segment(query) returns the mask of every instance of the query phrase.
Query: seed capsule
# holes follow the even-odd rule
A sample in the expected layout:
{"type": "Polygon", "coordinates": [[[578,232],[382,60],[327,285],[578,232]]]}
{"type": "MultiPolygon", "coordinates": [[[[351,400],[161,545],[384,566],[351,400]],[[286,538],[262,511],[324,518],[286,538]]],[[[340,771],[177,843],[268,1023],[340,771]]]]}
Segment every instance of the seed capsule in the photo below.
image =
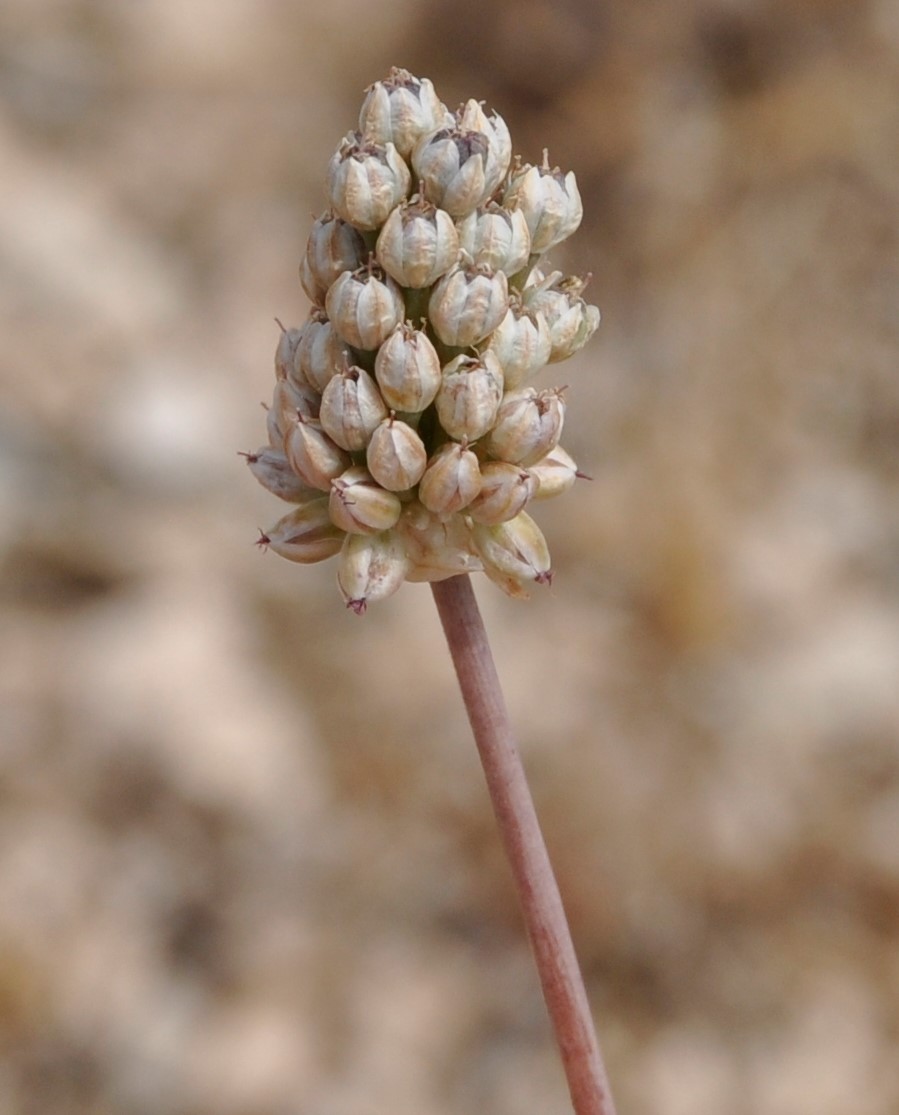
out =
{"type": "Polygon", "coordinates": [[[408,323],[400,323],[381,346],[375,359],[375,375],[383,397],[389,408],[406,413],[422,412],[434,399],[441,384],[441,371],[440,360],[435,348],[424,332],[412,328],[408,323]]]}
{"type": "Polygon", "coordinates": [[[351,457],[326,434],[318,421],[300,415],[289,431],[285,441],[285,453],[292,469],[310,487],[326,492],[330,490],[331,481],[343,473],[352,463],[351,457]]]}
{"type": "Polygon", "coordinates": [[[257,544],[263,548],[269,548],[281,556],[299,563],[313,563],[325,560],[340,552],[345,536],[330,520],[327,498],[317,498],[291,511],[260,537],[257,544]]]}
{"type": "Polygon", "coordinates": [[[472,346],[487,337],[501,322],[509,305],[507,276],[502,272],[494,272],[482,265],[468,267],[456,266],[436,284],[429,301],[429,319],[439,339],[448,346],[457,347],[472,346]]]}
{"type": "Polygon", "coordinates": [[[464,512],[477,522],[491,525],[505,522],[515,517],[533,497],[537,488],[537,482],[527,471],[519,466],[500,461],[488,461],[481,464],[482,485],[479,494],[464,512]]]}
{"type": "Polygon", "coordinates": [[[385,599],[397,591],[404,581],[409,565],[402,538],[395,529],[380,534],[370,535],[351,534],[346,536],[341,550],[337,575],[338,585],[348,608],[360,615],[364,613],[368,604],[385,599]]]}
{"type": "Polygon", "coordinates": [[[396,524],[402,508],[399,498],[393,493],[387,491],[377,484],[367,469],[361,466],[353,466],[332,482],[329,500],[329,512],[333,523],[341,529],[350,533],[371,534],[386,530],[396,524]]]}
{"type": "Polygon", "coordinates": [[[533,583],[548,584],[552,580],[551,561],[545,538],[536,523],[527,513],[522,511],[512,520],[496,525],[472,524],[472,539],[488,577],[508,594],[514,597],[528,598],[527,586],[533,583]]]}
{"type": "Polygon", "coordinates": [[[292,378],[306,382],[319,392],[323,392],[328,383],[351,359],[351,350],[340,338],[324,311],[314,310],[303,330],[301,339],[297,347],[292,378]]]}
{"type": "Polygon", "coordinates": [[[393,143],[401,156],[407,158],[418,139],[452,122],[452,116],[437,96],[429,79],[419,79],[403,69],[393,68],[388,78],[369,87],[360,113],[359,127],[366,139],[378,144],[393,143]]]}
{"type": "Polygon", "coordinates": [[[391,415],[375,429],[368,444],[366,456],[369,470],[376,481],[384,488],[392,492],[408,491],[419,482],[427,464],[427,452],[423,441],[413,428],[391,415]]]}
{"type": "Polygon", "coordinates": [[[269,446],[265,446],[252,453],[243,454],[252,473],[259,483],[271,493],[286,501],[295,503],[304,502],[320,496],[320,492],[306,485],[293,471],[284,453],[269,446]]]}
{"type": "Polygon", "coordinates": [[[560,388],[537,392],[534,388],[526,387],[507,393],[502,400],[495,423],[485,441],[485,447],[492,456],[511,463],[526,466],[535,464],[556,446],[561,435],[566,410],[560,388]]]}
{"type": "Polygon", "coordinates": [[[293,365],[295,353],[302,335],[302,328],[292,328],[286,329],[282,326],[275,355],[275,373],[277,379],[284,379],[289,376],[293,365]]]}
{"type": "Polygon", "coordinates": [[[317,418],[320,400],[317,392],[312,387],[299,385],[290,379],[278,380],[275,385],[271,405],[268,409],[266,418],[270,444],[276,449],[283,449],[287,435],[300,414],[307,418],[317,418]]]}
{"type": "Polygon", "coordinates": [[[509,311],[491,335],[488,348],[495,353],[502,367],[504,385],[507,390],[517,388],[530,379],[549,362],[552,342],[551,334],[545,318],[540,311],[523,305],[519,297],[515,296],[510,301],[509,311]]]}
{"type": "Polygon", "coordinates": [[[488,196],[486,172],[490,140],[481,132],[446,126],[420,139],[413,149],[411,160],[423,194],[428,200],[454,217],[463,217],[477,208],[488,196]]]}
{"type": "Polygon", "coordinates": [[[460,246],[476,264],[483,264],[496,271],[503,271],[509,278],[518,273],[527,263],[530,253],[530,235],[524,215],[519,208],[509,209],[489,201],[486,206],[475,211],[464,218],[457,224],[460,246]]]}
{"type": "Polygon", "coordinates": [[[392,210],[383,227],[377,240],[377,257],[384,270],[402,287],[420,289],[431,285],[455,264],[459,253],[459,237],[451,215],[416,196],[392,210]]]}
{"type": "Polygon", "coordinates": [[[367,260],[368,251],[361,233],[344,219],[327,212],[315,220],[308,239],[301,272],[301,279],[304,290],[313,303],[323,306],[328,289],[342,272],[356,270],[367,260]]]}
{"type": "Polygon", "coordinates": [[[536,482],[537,489],[533,498],[537,500],[544,500],[566,492],[574,483],[577,478],[587,478],[584,474],[580,473],[574,460],[561,446],[557,445],[543,458],[527,469],[536,482]]]}
{"type": "Polygon", "coordinates": [[[432,513],[419,502],[414,501],[405,506],[396,529],[401,534],[411,563],[405,579],[413,582],[440,581],[452,576],[482,570],[482,565],[473,548],[469,528],[461,515],[440,516],[432,513]]]}
{"type": "Polygon", "coordinates": [[[511,137],[507,126],[501,116],[494,111],[488,118],[480,102],[470,99],[457,114],[458,128],[462,131],[475,131],[484,135],[488,142],[484,173],[485,182],[484,197],[489,197],[500,184],[508,172],[512,151],[511,137]]]}
{"type": "Polygon", "coordinates": [[[538,167],[527,164],[514,169],[503,198],[503,205],[517,205],[524,214],[531,236],[531,252],[541,254],[565,239],[579,227],[583,214],[582,203],[573,172],[564,175],[558,167],[549,168],[548,153],[544,151],[543,165],[538,167]]]}
{"type": "Polygon", "coordinates": [[[581,296],[587,281],[575,276],[563,278],[562,273],[557,271],[545,276],[537,270],[523,292],[523,298],[528,307],[543,313],[550,329],[552,343],[550,358],[551,364],[566,359],[585,345],[599,325],[600,315],[598,308],[586,303],[581,296]]]}
{"type": "Polygon", "coordinates": [[[461,355],[453,359],[443,370],[442,382],[435,401],[438,418],[443,429],[450,437],[459,440],[475,441],[489,431],[495,422],[503,395],[503,379],[502,370],[494,354],[489,349],[477,357],[461,355]]]}
{"type": "Polygon", "coordinates": [[[358,452],[365,449],[375,428],[387,415],[388,411],[373,379],[364,369],[356,366],[346,366],[328,382],[322,395],[320,417],[322,427],[338,446],[350,452],[358,452]]]}
{"type": "Polygon", "coordinates": [[[352,271],[343,272],[330,287],[326,297],[327,314],[340,338],[348,344],[360,350],[371,351],[377,349],[404,317],[404,301],[399,287],[374,264],[352,271]]]}
{"type": "Polygon", "coordinates": [[[481,477],[477,456],[463,443],[447,442],[431,457],[419,484],[419,499],[428,510],[440,515],[450,515],[464,508],[477,496],[481,486],[481,477]]]}
{"type": "Polygon", "coordinates": [[[376,144],[362,138],[359,133],[352,133],[345,138],[330,161],[327,182],[327,188],[331,206],[338,215],[360,230],[373,230],[383,224],[391,210],[408,194],[411,178],[409,169],[392,143],[376,144]]]}

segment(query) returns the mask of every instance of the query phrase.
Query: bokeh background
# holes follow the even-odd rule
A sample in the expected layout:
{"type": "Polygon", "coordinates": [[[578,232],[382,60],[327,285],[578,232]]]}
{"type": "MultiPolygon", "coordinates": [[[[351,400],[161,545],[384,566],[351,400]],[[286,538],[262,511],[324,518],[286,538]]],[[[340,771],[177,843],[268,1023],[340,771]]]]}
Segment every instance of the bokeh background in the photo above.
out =
{"type": "Polygon", "coordinates": [[[411,586],[360,620],[342,609],[331,565],[305,569],[255,551],[253,537],[284,510],[251,479],[237,453],[260,445],[279,319],[299,325],[307,310],[295,273],[331,151],[354,122],[364,88],[397,64],[433,79],[448,105],[474,95],[504,114],[519,153],[576,170],[587,216],[554,263],[592,276],[604,323],[586,351],[557,371],[570,386],[566,445],[593,479],[538,513],[553,548],[556,582],[525,605],[477,585],[587,978],[621,1112],[631,1115],[891,1115],[899,1106],[899,10],[891,0],[497,0],[329,0],[2,0],[0,35],[0,1110],[6,1115],[563,1115],[568,1100],[485,792],[427,587],[411,586]]]}

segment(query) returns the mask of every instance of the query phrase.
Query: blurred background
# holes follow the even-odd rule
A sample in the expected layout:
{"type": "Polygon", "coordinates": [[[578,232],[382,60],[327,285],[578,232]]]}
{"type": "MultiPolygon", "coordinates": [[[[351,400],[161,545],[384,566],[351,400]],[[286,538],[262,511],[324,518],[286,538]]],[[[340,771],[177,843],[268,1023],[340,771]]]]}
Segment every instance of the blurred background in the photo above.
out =
{"type": "Polygon", "coordinates": [[[553,548],[556,582],[529,603],[510,602],[482,578],[477,585],[577,942],[621,1112],[641,1115],[889,1115],[899,1109],[899,179],[899,8],[889,0],[499,1],[107,0],[3,0],[0,26],[0,1109],[7,1115],[564,1115],[568,1100],[471,740],[427,587],[410,586],[360,620],[342,609],[331,564],[305,569],[256,551],[253,538],[285,509],[253,482],[237,452],[261,445],[279,319],[299,325],[308,310],[295,274],[332,150],[354,124],[365,87],[399,64],[432,79],[449,106],[475,96],[504,115],[520,155],[576,170],[586,208],[584,227],[553,259],[565,271],[589,272],[604,323],[586,351],[542,380],[570,383],[566,446],[594,481],[537,512],[553,548]]]}

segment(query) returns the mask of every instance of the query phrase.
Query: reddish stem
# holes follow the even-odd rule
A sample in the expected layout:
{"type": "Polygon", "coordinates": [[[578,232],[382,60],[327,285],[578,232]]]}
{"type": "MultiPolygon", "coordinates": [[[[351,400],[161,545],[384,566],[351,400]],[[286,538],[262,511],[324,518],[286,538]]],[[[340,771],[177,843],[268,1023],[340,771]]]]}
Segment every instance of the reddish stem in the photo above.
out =
{"type": "Polygon", "coordinates": [[[514,876],[545,1000],[557,1038],[575,1115],[615,1115],[615,1109],[566,917],[513,734],[483,621],[468,576],[457,576],[431,586],[482,763],[491,799],[514,876]]]}

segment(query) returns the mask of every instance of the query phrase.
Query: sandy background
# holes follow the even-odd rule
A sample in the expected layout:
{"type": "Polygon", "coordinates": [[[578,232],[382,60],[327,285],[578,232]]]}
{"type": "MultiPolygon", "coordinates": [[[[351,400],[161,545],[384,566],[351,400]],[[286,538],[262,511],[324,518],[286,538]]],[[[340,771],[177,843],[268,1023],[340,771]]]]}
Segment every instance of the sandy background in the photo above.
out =
{"type": "Polygon", "coordinates": [[[576,170],[588,215],[556,263],[591,272],[604,323],[588,349],[560,373],[571,386],[567,446],[595,480],[539,512],[557,566],[554,587],[525,605],[478,585],[588,981],[622,1115],[875,1115],[899,1111],[899,315],[899,16],[891,0],[565,2],[431,3],[263,0],[3,0],[0,32],[0,1112],[21,1115],[564,1115],[568,1100],[428,589],[412,585],[361,620],[342,610],[330,565],[305,570],[253,549],[253,537],[284,510],[252,480],[236,452],[260,445],[278,318],[297,325],[307,312],[295,273],[331,151],[354,122],[364,87],[398,64],[433,78],[446,103],[482,97],[506,117],[519,153],[576,170]]]}

